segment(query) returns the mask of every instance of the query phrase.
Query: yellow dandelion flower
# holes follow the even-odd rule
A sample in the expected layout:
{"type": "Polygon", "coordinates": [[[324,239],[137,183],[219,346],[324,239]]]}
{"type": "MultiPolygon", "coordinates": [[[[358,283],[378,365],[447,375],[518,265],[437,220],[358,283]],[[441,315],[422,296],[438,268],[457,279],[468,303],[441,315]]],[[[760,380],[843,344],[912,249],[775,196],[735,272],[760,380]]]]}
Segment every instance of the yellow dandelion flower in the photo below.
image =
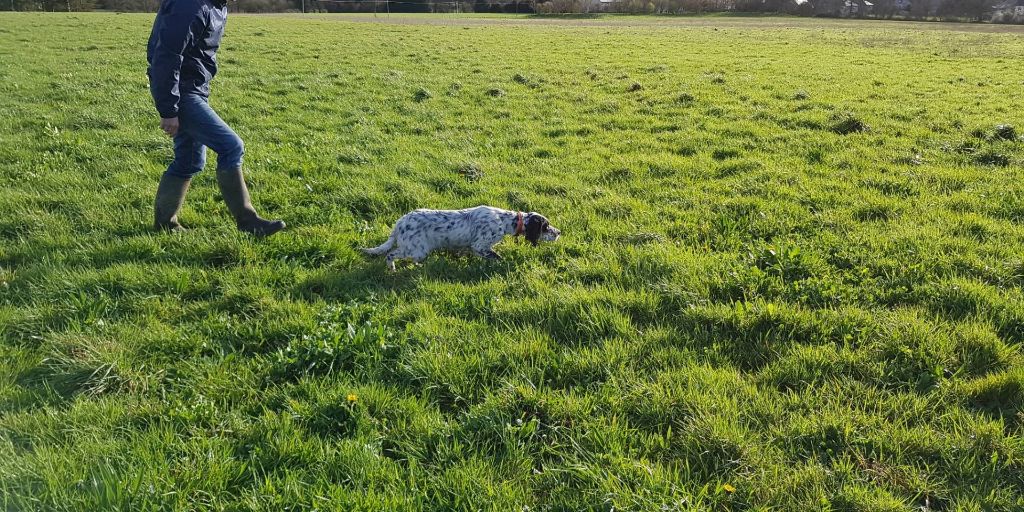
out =
{"type": "Polygon", "coordinates": [[[353,403],[357,401],[358,399],[357,395],[353,394],[348,394],[347,396],[347,400],[349,403],[353,403]]]}
{"type": "Polygon", "coordinates": [[[727,483],[722,486],[725,491],[729,493],[733,493],[737,490],[736,489],[735,487],[727,483]]]}

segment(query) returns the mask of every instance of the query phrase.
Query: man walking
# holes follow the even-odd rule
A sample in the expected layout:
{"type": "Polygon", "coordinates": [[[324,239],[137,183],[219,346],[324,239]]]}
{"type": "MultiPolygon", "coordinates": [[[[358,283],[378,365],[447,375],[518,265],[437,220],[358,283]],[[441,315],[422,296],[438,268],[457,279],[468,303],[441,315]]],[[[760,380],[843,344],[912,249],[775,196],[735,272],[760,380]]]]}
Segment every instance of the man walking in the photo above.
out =
{"type": "Polygon", "coordinates": [[[204,168],[207,146],[217,153],[216,177],[224,200],[239,230],[259,236],[269,236],[286,227],[282,220],[268,220],[260,218],[252,206],[241,168],[244,149],[243,141],[208,105],[209,85],[217,70],[216,54],[222,37],[227,15],[226,0],[163,0],[155,21],[148,45],[147,57],[151,93],[161,120],[161,127],[174,141],[174,158],[159,182],[155,204],[155,228],[184,231],[177,218],[193,176],[204,168]]]}

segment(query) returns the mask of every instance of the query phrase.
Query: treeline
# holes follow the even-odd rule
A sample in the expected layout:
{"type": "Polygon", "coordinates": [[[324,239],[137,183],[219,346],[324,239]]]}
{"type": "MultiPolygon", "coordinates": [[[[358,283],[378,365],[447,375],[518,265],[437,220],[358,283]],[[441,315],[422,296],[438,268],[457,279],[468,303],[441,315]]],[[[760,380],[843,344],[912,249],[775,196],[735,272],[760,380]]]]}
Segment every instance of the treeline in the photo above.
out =
{"type": "Polygon", "coordinates": [[[548,0],[537,5],[538,12],[565,13],[610,12],[664,14],[716,13],[720,12],[782,14],[801,16],[872,18],[892,19],[978,21],[1024,21],[1019,17],[1013,16],[1012,5],[1017,2],[1002,0],[611,0],[548,0]]]}
{"type": "MultiPolygon", "coordinates": [[[[682,14],[723,12],[781,14],[805,16],[974,21],[1023,22],[1024,18],[1014,14],[1015,1],[999,0],[522,0],[230,0],[231,10],[239,12],[410,12],[566,13],[623,13],[682,14]]],[[[53,11],[87,11],[94,10],[155,12],[161,0],[0,0],[0,10],[53,11]]]]}
{"type": "MultiPolygon", "coordinates": [[[[378,12],[474,12],[474,2],[451,0],[304,0],[233,0],[229,0],[229,8],[234,12],[266,13],[277,12],[378,12]]],[[[98,10],[122,12],[156,12],[162,0],[0,0],[0,10],[35,11],[89,11],[98,10]]],[[[509,2],[506,11],[503,3],[496,3],[492,5],[485,2],[482,6],[486,12],[515,12],[516,2],[509,2]]],[[[533,3],[521,2],[522,9],[518,12],[536,12],[530,7],[533,3]]]]}

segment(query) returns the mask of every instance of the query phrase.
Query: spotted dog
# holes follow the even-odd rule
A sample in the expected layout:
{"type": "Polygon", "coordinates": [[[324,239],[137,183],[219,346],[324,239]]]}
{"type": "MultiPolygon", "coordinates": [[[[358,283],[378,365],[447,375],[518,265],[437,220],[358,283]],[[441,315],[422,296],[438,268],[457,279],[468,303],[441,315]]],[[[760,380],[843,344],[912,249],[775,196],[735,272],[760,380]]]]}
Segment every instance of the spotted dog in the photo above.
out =
{"type": "Polygon", "coordinates": [[[395,260],[410,259],[417,263],[421,262],[433,251],[439,249],[468,249],[481,258],[501,259],[492,247],[507,235],[517,236],[522,235],[535,246],[540,241],[553,241],[559,239],[560,231],[551,225],[545,217],[537,213],[510,211],[487,206],[459,210],[440,210],[418,209],[404,215],[396,223],[387,241],[378,247],[362,249],[367,254],[373,256],[386,255],[388,270],[395,271],[395,260]]]}

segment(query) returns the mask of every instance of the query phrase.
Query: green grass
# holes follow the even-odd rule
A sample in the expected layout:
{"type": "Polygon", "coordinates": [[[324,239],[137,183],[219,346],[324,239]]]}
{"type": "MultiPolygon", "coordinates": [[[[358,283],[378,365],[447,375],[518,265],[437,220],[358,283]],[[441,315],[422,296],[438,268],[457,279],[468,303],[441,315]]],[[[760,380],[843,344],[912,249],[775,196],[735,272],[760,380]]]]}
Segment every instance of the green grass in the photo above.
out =
{"type": "Polygon", "coordinates": [[[573,21],[509,25],[399,17],[391,24],[352,23],[337,17],[232,17],[212,102],[247,142],[247,168],[258,209],[289,222],[288,231],[263,241],[235,233],[208,169],[192,188],[181,221],[194,229],[183,235],[150,232],[152,193],[171,152],[148,98],[144,53],[151,15],[2,15],[0,19],[0,505],[7,510],[1006,510],[1024,508],[1024,183],[1024,144],[996,126],[1009,123],[1022,132],[1023,41],[1013,34],[964,32],[912,25],[719,18],[646,27],[573,21]],[[398,216],[415,207],[460,208],[481,204],[543,212],[565,236],[537,249],[507,240],[501,263],[441,255],[388,276],[381,261],[363,259],[356,247],[379,243],[398,216]]]}

